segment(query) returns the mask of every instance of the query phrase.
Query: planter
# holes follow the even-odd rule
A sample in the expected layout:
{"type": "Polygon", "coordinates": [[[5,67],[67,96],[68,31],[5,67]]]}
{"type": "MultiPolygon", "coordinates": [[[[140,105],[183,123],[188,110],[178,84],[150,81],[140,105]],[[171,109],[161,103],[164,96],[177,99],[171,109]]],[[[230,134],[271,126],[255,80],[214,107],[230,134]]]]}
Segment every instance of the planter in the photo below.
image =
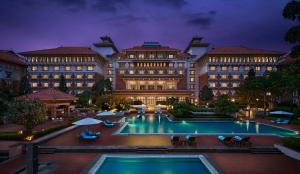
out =
{"type": "Polygon", "coordinates": [[[300,161],[300,152],[294,150],[289,148],[282,145],[276,144],[274,144],[274,148],[275,147],[283,153],[288,156],[295,159],[300,161]]]}

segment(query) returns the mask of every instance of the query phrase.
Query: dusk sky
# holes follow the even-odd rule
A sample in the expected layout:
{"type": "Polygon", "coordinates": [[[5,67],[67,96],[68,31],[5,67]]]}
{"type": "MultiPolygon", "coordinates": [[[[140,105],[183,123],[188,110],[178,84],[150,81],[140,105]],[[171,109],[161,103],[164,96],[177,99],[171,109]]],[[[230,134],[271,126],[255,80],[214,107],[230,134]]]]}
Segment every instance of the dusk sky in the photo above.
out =
{"type": "Polygon", "coordinates": [[[241,45],[249,47],[283,51],[288,51],[290,46],[284,41],[284,34],[294,23],[287,20],[282,17],[282,11],[288,0],[0,0],[0,49],[12,49],[16,51],[25,51],[63,46],[90,46],[94,43],[99,41],[99,37],[106,35],[112,37],[116,45],[120,49],[140,45],[145,41],[160,41],[163,45],[167,45],[183,50],[193,36],[202,36],[205,42],[209,43],[213,46],[225,46],[241,45]]]}

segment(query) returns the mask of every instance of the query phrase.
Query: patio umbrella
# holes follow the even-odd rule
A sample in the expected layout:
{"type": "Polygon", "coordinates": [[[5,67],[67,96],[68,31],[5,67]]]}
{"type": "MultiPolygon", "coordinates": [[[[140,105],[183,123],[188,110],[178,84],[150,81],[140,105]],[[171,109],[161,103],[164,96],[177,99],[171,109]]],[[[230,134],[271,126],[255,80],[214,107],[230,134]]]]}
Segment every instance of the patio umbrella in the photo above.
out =
{"type": "Polygon", "coordinates": [[[72,123],[72,124],[81,126],[86,125],[93,125],[101,123],[102,121],[92,118],[86,118],[82,119],[72,123]]]}
{"type": "Polygon", "coordinates": [[[100,113],[99,113],[95,116],[112,116],[117,115],[115,113],[111,112],[102,112],[100,113]]]}
{"type": "Polygon", "coordinates": [[[270,112],[270,114],[277,115],[294,115],[294,114],[289,112],[283,111],[272,111],[274,112],[270,112]]]}

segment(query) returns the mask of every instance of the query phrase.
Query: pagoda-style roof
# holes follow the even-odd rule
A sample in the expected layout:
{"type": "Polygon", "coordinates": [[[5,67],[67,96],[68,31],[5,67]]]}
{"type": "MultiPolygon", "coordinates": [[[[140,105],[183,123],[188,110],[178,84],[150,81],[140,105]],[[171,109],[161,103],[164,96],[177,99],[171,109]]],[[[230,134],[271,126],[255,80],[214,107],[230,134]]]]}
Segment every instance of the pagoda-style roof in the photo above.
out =
{"type": "Polygon", "coordinates": [[[28,94],[21,96],[18,97],[18,99],[32,100],[37,99],[43,101],[69,101],[71,102],[76,100],[76,96],[75,98],[73,95],[66,93],[60,91],[52,88],[46,88],[48,89],[43,89],[39,91],[34,93],[28,94]]]}
{"type": "Polygon", "coordinates": [[[61,46],[63,47],[60,47],[49,49],[38,50],[25,52],[20,53],[20,54],[25,55],[98,55],[98,53],[90,48],[91,47],[67,47],[61,46]]]}
{"type": "Polygon", "coordinates": [[[136,46],[131,48],[124,49],[123,51],[127,52],[128,51],[177,51],[175,52],[180,51],[180,50],[166,46],[161,46],[159,42],[144,42],[144,44],[140,46],[136,46]]]}
{"type": "Polygon", "coordinates": [[[300,54],[299,56],[294,58],[288,55],[284,56],[283,57],[279,62],[279,66],[284,66],[289,65],[300,62],[300,54]]]}
{"type": "Polygon", "coordinates": [[[219,47],[213,48],[205,54],[253,54],[270,55],[282,55],[285,53],[274,51],[272,51],[260,49],[249,48],[241,46],[230,46],[226,47],[219,47]]]}
{"type": "Polygon", "coordinates": [[[8,63],[15,64],[23,66],[26,66],[27,64],[25,60],[26,59],[24,59],[19,55],[18,55],[12,51],[8,50],[0,50],[0,61],[6,62],[8,63]]]}

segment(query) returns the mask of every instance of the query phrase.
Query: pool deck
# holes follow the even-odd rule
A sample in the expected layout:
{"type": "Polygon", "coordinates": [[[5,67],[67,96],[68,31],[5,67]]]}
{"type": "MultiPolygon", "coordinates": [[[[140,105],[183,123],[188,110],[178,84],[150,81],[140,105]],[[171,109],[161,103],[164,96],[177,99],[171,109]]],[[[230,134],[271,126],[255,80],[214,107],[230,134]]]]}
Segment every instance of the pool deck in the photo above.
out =
{"type": "MultiPolygon", "coordinates": [[[[43,146],[145,146],[156,146],[178,148],[186,147],[190,148],[221,147],[225,147],[225,145],[217,140],[215,135],[198,135],[196,139],[197,141],[197,145],[190,146],[184,145],[172,145],[170,141],[170,135],[122,135],[114,134],[122,125],[110,128],[105,127],[101,124],[88,127],[92,130],[102,132],[100,138],[93,141],[84,141],[79,138],[79,133],[83,131],[86,127],[79,127],[40,144],[43,146]]],[[[240,174],[261,173],[280,173],[289,174],[300,173],[300,161],[292,159],[282,154],[263,154],[241,153],[205,153],[203,154],[209,161],[219,172],[231,174],[232,173],[240,174]]],[[[55,164],[53,168],[53,173],[79,173],[87,168],[91,163],[99,154],[90,153],[90,154],[69,153],[67,154],[45,154],[39,155],[39,162],[51,162],[55,164]]],[[[1,173],[10,173],[26,165],[26,159],[24,155],[19,157],[0,164],[0,169],[1,173]]],[[[276,143],[280,142],[282,138],[275,136],[256,136],[251,136],[252,147],[259,147],[272,146],[276,143]]],[[[292,128],[280,125],[275,125],[287,128],[292,128]]],[[[120,118],[110,118],[116,120],[120,118]]],[[[263,122],[263,119],[258,121],[263,122]]]]}

